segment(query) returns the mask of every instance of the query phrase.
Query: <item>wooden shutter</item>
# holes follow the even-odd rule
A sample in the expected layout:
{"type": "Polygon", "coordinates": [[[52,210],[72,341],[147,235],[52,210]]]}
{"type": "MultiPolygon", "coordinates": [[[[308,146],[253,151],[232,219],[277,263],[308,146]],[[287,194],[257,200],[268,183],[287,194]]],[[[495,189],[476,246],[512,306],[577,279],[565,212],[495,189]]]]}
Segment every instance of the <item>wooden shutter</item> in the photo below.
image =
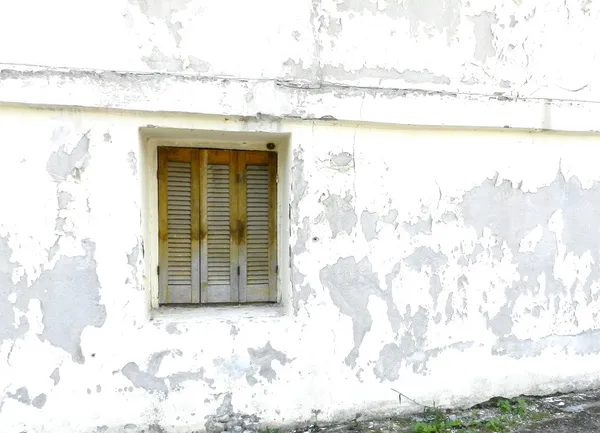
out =
{"type": "Polygon", "coordinates": [[[159,228],[160,250],[159,298],[161,304],[261,302],[276,302],[277,255],[276,246],[276,153],[262,152],[161,148],[159,152],[159,228]]]}
{"type": "Polygon", "coordinates": [[[198,182],[196,178],[197,168],[197,163],[194,152],[190,149],[160,149],[158,154],[159,198],[159,246],[160,250],[159,263],[159,302],[165,304],[178,304],[197,303],[199,299],[199,269],[198,256],[199,250],[198,221],[199,211],[198,182]]]}
{"type": "Polygon", "coordinates": [[[201,303],[222,303],[235,302],[239,301],[237,270],[238,266],[237,247],[237,222],[235,188],[236,176],[234,156],[233,151],[205,150],[206,156],[202,158],[203,180],[201,187],[205,198],[202,208],[201,228],[202,236],[202,278],[201,303]]]}
{"type": "Polygon", "coordinates": [[[238,157],[238,163],[241,171],[245,173],[244,180],[240,185],[239,193],[242,198],[237,200],[243,209],[242,219],[245,223],[245,229],[241,234],[240,262],[242,263],[242,277],[240,283],[240,297],[243,302],[261,302],[276,301],[276,202],[276,154],[264,152],[246,152],[238,157]]]}

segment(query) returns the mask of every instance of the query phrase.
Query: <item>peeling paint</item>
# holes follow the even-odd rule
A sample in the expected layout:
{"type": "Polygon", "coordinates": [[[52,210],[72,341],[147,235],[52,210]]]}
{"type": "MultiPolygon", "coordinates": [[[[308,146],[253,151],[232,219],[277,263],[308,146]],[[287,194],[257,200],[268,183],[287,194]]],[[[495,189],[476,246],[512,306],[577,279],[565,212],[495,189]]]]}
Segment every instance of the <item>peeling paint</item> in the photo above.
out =
{"type": "Polygon", "coordinates": [[[257,349],[248,348],[248,351],[252,364],[259,366],[259,374],[269,382],[271,382],[277,378],[276,372],[272,367],[272,363],[274,360],[278,361],[281,365],[285,365],[290,361],[283,352],[273,349],[269,341],[264,347],[257,349]]]}
{"type": "Polygon", "coordinates": [[[366,257],[357,263],[353,257],[339,259],[334,265],[328,265],[320,271],[320,279],[323,286],[329,289],[329,293],[333,302],[339,309],[341,313],[351,318],[353,324],[354,346],[344,361],[348,366],[355,367],[361,345],[367,332],[371,329],[373,321],[367,308],[369,296],[373,295],[378,296],[386,300],[388,308],[388,316],[396,331],[399,325],[400,318],[391,298],[391,294],[380,291],[377,275],[373,273],[371,264],[366,257]]]}
{"type": "Polygon", "coordinates": [[[145,371],[141,369],[137,363],[133,362],[127,363],[121,370],[122,374],[131,382],[134,387],[153,393],[156,392],[161,394],[165,399],[171,391],[177,391],[181,389],[183,383],[189,381],[202,381],[211,386],[214,381],[205,376],[205,370],[201,368],[195,371],[184,371],[175,373],[162,377],[157,375],[164,358],[169,355],[181,355],[180,351],[164,350],[153,354],[149,357],[145,371]]]}
{"type": "Polygon", "coordinates": [[[59,150],[53,152],[48,160],[46,167],[47,172],[57,181],[66,180],[69,174],[78,180],[89,162],[89,148],[90,144],[89,131],[82,135],[76,146],[69,153],[65,149],[66,143],[63,143],[66,132],[63,128],[55,130],[52,136],[52,142],[60,146],[59,150]]]}
{"type": "Polygon", "coordinates": [[[81,334],[87,326],[101,327],[106,319],[106,308],[100,302],[99,292],[100,288],[96,270],[96,263],[94,257],[95,244],[88,240],[81,243],[86,253],[85,257],[61,257],[52,271],[44,271],[28,292],[36,293],[41,302],[44,327],[41,338],[70,353],[74,361],[81,363],[85,361],[81,348],[81,334]]]}
{"type": "MultiPolygon", "coordinates": [[[[454,36],[460,22],[460,18],[461,0],[455,0],[448,1],[438,0],[428,0],[424,1],[414,0],[409,0],[402,3],[390,1],[383,2],[384,8],[382,12],[387,16],[394,19],[398,19],[405,18],[409,20],[411,28],[411,34],[416,37],[422,29],[428,34],[432,34],[429,32],[441,33],[445,33],[449,42],[454,36]]],[[[378,8],[378,4],[367,0],[344,0],[337,4],[337,10],[341,12],[355,11],[359,13],[370,12],[373,16],[381,13],[378,8]]]]}
{"type": "Polygon", "coordinates": [[[428,247],[421,246],[421,247],[416,248],[414,252],[404,259],[404,262],[412,269],[418,272],[425,266],[430,266],[433,272],[437,272],[440,268],[448,263],[448,258],[440,252],[437,252],[428,247]]]}
{"type": "Polygon", "coordinates": [[[379,219],[378,214],[373,212],[363,211],[361,215],[361,224],[363,233],[368,243],[377,237],[378,230],[377,229],[377,223],[379,219]]]}
{"type": "Polygon", "coordinates": [[[31,403],[29,396],[29,394],[27,389],[28,388],[22,387],[18,389],[13,393],[7,393],[8,397],[12,398],[15,400],[19,401],[20,403],[27,404],[27,405],[31,403]]]}
{"type": "MultiPolygon", "coordinates": [[[[596,247],[600,239],[600,233],[587,223],[600,217],[600,183],[594,182],[591,188],[583,189],[577,177],[571,177],[568,182],[559,170],[553,182],[531,193],[525,192],[506,181],[498,183],[495,177],[488,179],[480,186],[466,193],[460,206],[462,216],[466,224],[474,228],[478,234],[482,237],[484,228],[490,230],[492,234],[505,241],[513,254],[513,259],[521,278],[506,290],[507,304],[493,317],[489,320],[489,325],[493,332],[500,336],[509,335],[512,328],[512,307],[521,293],[536,293],[539,289],[538,276],[543,275],[545,279],[545,290],[548,295],[566,292],[565,284],[554,275],[554,264],[558,255],[556,235],[549,228],[551,217],[559,211],[564,225],[561,237],[567,251],[580,256],[589,250],[596,264],[600,262],[600,256],[596,247]],[[537,226],[542,227],[542,237],[532,252],[520,252],[520,241],[537,226]]],[[[597,277],[596,272],[592,271],[583,283],[582,288],[590,301],[589,289],[597,277]]]]}
{"type": "Polygon", "coordinates": [[[431,235],[432,233],[433,220],[431,216],[429,218],[425,219],[418,217],[416,221],[412,223],[404,223],[403,226],[405,230],[412,236],[415,236],[421,233],[431,235]]]}
{"type": "Polygon", "coordinates": [[[475,42],[476,40],[474,55],[474,59],[484,64],[488,57],[496,57],[496,51],[493,42],[493,33],[492,28],[498,21],[497,17],[493,13],[487,12],[482,12],[482,13],[473,18],[474,24],[475,42]]]}
{"type": "Polygon", "coordinates": [[[137,158],[134,152],[132,151],[131,150],[128,154],[127,160],[131,169],[132,175],[137,178],[137,158]]]}
{"type": "Polygon", "coordinates": [[[50,377],[53,381],[54,385],[57,385],[60,381],[60,371],[58,367],[54,369],[54,370],[50,376],[50,377]]]}
{"type": "Polygon", "coordinates": [[[393,343],[389,343],[382,348],[379,354],[379,358],[374,368],[375,376],[382,380],[394,381],[399,379],[399,372],[403,359],[403,353],[399,346],[393,343]]]}
{"type": "Polygon", "coordinates": [[[325,216],[329,224],[332,234],[332,238],[335,239],[341,232],[345,232],[348,235],[350,235],[357,223],[357,216],[352,202],[353,198],[350,193],[347,193],[343,198],[336,194],[331,194],[326,198],[322,202],[325,207],[325,216]]]}
{"type": "Polygon", "coordinates": [[[342,152],[331,156],[331,159],[332,167],[347,167],[352,165],[353,161],[353,157],[351,153],[347,152],[342,152]]]}
{"type": "Polygon", "coordinates": [[[46,402],[47,398],[46,394],[42,393],[34,398],[31,402],[31,405],[36,408],[39,409],[43,408],[46,402]]]}
{"type": "Polygon", "coordinates": [[[493,355],[506,356],[518,359],[541,356],[546,351],[558,351],[566,353],[571,351],[580,356],[600,353],[600,331],[596,330],[590,330],[574,335],[552,335],[536,340],[529,339],[519,340],[513,336],[499,339],[492,349],[493,355]]]}
{"type": "Polygon", "coordinates": [[[371,68],[364,66],[355,70],[348,70],[343,66],[323,65],[322,72],[327,79],[333,79],[343,81],[354,81],[358,77],[363,77],[376,78],[382,80],[401,80],[407,83],[416,84],[431,83],[441,85],[448,85],[452,82],[449,77],[436,74],[426,69],[420,71],[407,69],[401,71],[395,68],[386,69],[381,67],[377,68],[371,68]]]}

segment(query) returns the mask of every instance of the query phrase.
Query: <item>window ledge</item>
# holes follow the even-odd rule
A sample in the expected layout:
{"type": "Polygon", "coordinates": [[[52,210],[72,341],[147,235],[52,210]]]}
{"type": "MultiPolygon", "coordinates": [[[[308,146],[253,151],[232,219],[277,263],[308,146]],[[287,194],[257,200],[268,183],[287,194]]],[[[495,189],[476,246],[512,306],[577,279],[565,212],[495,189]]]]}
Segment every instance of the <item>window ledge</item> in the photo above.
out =
{"type": "Polygon", "coordinates": [[[151,321],[183,322],[188,321],[198,322],[210,320],[227,320],[277,318],[282,318],[286,316],[286,311],[283,304],[276,304],[233,305],[213,306],[184,306],[180,307],[162,306],[152,310],[149,317],[151,321]]]}

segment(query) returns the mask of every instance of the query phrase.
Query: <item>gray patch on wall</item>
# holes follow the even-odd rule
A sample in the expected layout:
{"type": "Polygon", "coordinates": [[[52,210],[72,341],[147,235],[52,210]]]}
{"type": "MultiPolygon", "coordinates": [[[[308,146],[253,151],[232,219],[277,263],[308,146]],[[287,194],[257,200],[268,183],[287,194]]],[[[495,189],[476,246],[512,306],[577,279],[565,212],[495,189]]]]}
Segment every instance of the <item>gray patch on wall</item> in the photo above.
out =
{"type": "Polygon", "coordinates": [[[431,235],[432,233],[432,229],[433,221],[431,215],[428,219],[424,219],[420,217],[413,223],[403,223],[404,230],[412,236],[415,236],[421,233],[431,235]]]}
{"type": "Polygon", "coordinates": [[[0,236],[0,346],[4,340],[14,340],[22,337],[29,328],[26,319],[14,324],[14,317],[13,304],[8,300],[10,295],[14,293],[18,295],[24,292],[27,287],[23,278],[14,285],[12,281],[12,274],[16,266],[11,260],[12,250],[8,244],[8,240],[0,236]]]}
{"type": "Polygon", "coordinates": [[[379,218],[377,213],[373,212],[369,212],[365,210],[361,215],[361,224],[363,233],[367,242],[369,242],[376,238],[378,233],[377,229],[377,225],[379,218]]]}
{"type": "Polygon", "coordinates": [[[166,329],[167,333],[171,334],[180,335],[183,333],[178,329],[177,324],[173,323],[169,323],[166,327],[166,329]]]}
{"type": "Polygon", "coordinates": [[[14,392],[16,393],[7,393],[7,396],[21,403],[26,404],[30,404],[30,400],[29,395],[27,388],[23,387],[21,387],[14,392]]]}
{"type": "Polygon", "coordinates": [[[401,71],[395,68],[386,69],[379,67],[376,68],[364,66],[355,70],[348,70],[343,66],[339,66],[323,65],[322,70],[323,76],[328,79],[333,78],[344,81],[354,81],[359,77],[377,78],[381,80],[401,80],[407,83],[418,84],[429,83],[443,85],[447,85],[451,83],[451,79],[447,76],[437,75],[426,69],[420,71],[408,69],[401,71]]]}
{"type": "Polygon", "coordinates": [[[294,290],[292,295],[293,297],[292,301],[294,312],[297,314],[301,305],[306,304],[312,292],[312,288],[308,283],[304,283],[306,276],[303,274],[294,266],[292,275],[292,279],[294,290]]]}
{"type": "Polygon", "coordinates": [[[292,216],[292,221],[297,225],[299,221],[299,204],[306,194],[308,186],[308,182],[304,178],[304,167],[303,150],[300,146],[294,150],[294,159],[292,169],[292,206],[291,210],[292,216]]]}
{"type": "Polygon", "coordinates": [[[181,351],[177,350],[161,351],[150,355],[147,363],[147,367],[145,371],[141,370],[137,363],[133,362],[127,363],[121,370],[122,374],[137,388],[143,389],[151,393],[156,392],[161,393],[165,398],[170,391],[176,391],[180,389],[182,384],[187,381],[195,381],[202,380],[211,387],[214,381],[205,377],[204,369],[200,368],[198,371],[174,373],[165,377],[156,376],[159,370],[163,360],[169,354],[181,355],[181,351]]]}
{"type": "Polygon", "coordinates": [[[167,55],[161,51],[158,47],[154,46],[150,54],[146,56],[142,56],[141,59],[150,69],[163,72],[182,72],[184,69],[184,64],[182,58],[177,58],[171,55],[167,55]]]}
{"type": "Polygon", "coordinates": [[[149,18],[155,18],[168,21],[171,20],[173,13],[186,8],[191,0],[173,0],[166,4],[153,0],[129,0],[130,4],[137,6],[142,14],[149,18]]]}
{"type": "Polygon", "coordinates": [[[520,359],[524,357],[533,357],[540,356],[544,351],[549,350],[553,353],[562,352],[572,352],[580,356],[596,354],[600,354],[600,330],[589,330],[576,335],[556,335],[544,337],[538,340],[519,340],[513,336],[499,339],[492,349],[492,354],[509,356],[516,359],[520,359]]]}
{"type": "Polygon", "coordinates": [[[138,168],[137,167],[137,159],[135,153],[131,150],[128,154],[127,160],[129,164],[131,170],[134,177],[137,177],[138,168]]]}
{"type": "Polygon", "coordinates": [[[427,374],[427,364],[431,358],[436,357],[445,351],[453,349],[463,351],[473,346],[473,342],[459,342],[443,347],[433,349],[423,350],[429,321],[429,317],[427,312],[424,308],[420,307],[416,313],[411,317],[409,308],[405,318],[405,323],[409,324],[409,330],[401,336],[399,344],[393,343],[388,343],[381,349],[378,360],[374,368],[374,374],[381,382],[386,381],[394,381],[399,379],[399,372],[402,364],[412,365],[414,373],[427,374]]]}
{"type": "MultiPolygon", "coordinates": [[[[559,170],[553,182],[533,192],[525,192],[519,188],[514,188],[510,182],[505,180],[498,184],[497,175],[485,181],[479,186],[467,192],[459,206],[465,224],[474,228],[479,236],[483,236],[483,229],[489,229],[492,235],[505,242],[512,252],[513,259],[521,278],[506,289],[507,304],[496,316],[488,320],[489,327],[497,336],[509,336],[512,331],[512,310],[518,297],[524,293],[538,293],[540,289],[538,277],[544,274],[546,281],[546,296],[567,293],[567,287],[553,275],[554,264],[558,254],[556,235],[549,229],[549,220],[557,210],[561,210],[564,227],[560,238],[566,247],[567,252],[580,256],[589,251],[595,264],[592,268],[597,268],[600,263],[600,232],[597,228],[595,222],[600,220],[600,182],[593,182],[590,188],[584,189],[576,177],[572,177],[567,181],[559,170]],[[542,237],[532,252],[519,252],[520,243],[522,239],[538,226],[542,228],[542,237]]],[[[591,272],[586,281],[577,285],[585,293],[587,303],[592,301],[591,290],[592,284],[598,281],[598,272],[591,272]]],[[[596,293],[594,300],[600,295],[596,293]]]]}
{"type": "Polygon", "coordinates": [[[389,224],[395,224],[397,218],[399,213],[396,209],[390,209],[387,214],[381,217],[382,222],[389,224]]]}
{"type": "Polygon", "coordinates": [[[135,282],[135,287],[143,290],[143,286],[139,283],[138,272],[142,265],[141,261],[140,252],[140,240],[136,238],[136,243],[132,249],[131,253],[127,253],[127,261],[131,268],[131,273],[135,282]]]}
{"type": "Polygon", "coordinates": [[[90,143],[89,134],[90,130],[83,134],[75,148],[70,152],[65,152],[65,144],[61,142],[64,134],[62,129],[57,129],[52,135],[52,140],[55,145],[60,144],[59,149],[51,154],[47,162],[46,169],[53,179],[58,181],[65,180],[69,174],[78,179],[89,163],[89,147],[90,143]]]}
{"type": "Polygon", "coordinates": [[[355,227],[357,222],[357,216],[352,203],[353,196],[347,192],[344,198],[343,198],[336,194],[331,194],[325,199],[322,202],[325,208],[325,216],[329,224],[332,234],[332,238],[334,239],[342,232],[346,232],[349,236],[355,227]]]}
{"type": "Polygon", "coordinates": [[[58,367],[54,369],[54,370],[50,376],[50,377],[53,381],[54,385],[57,385],[60,381],[60,371],[58,367]]]}
{"type": "Polygon", "coordinates": [[[493,44],[494,34],[493,36],[492,26],[498,22],[498,20],[495,14],[490,12],[482,12],[482,13],[472,18],[474,25],[475,46],[474,59],[482,63],[486,62],[487,58],[496,56],[496,51],[493,44]]]}
{"type": "Polygon", "coordinates": [[[404,18],[408,19],[411,25],[411,33],[416,36],[421,26],[441,34],[445,31],[449,42],[454,36],[460,22],[460,16],[461,0],[407,0],[403,2],[389,1],[385,3],[385,10],[379,11],[377,3],[367,0],[345,0],[337,4],[337,11],[354,11],[360,13],[369,12],[373,15],[377,15],[382,13],[393,19],[400,19],[404,18]]]}
{"type": "Polygon", "coordinates": [[[133,385],[137,388],[141,388],[147,391],[154,392],[161,392],[166,395],[168,394],[168,389],[166,384],[164,378],[159,378],[147,372],[142,371],[137,364],[133,362],[129,362],[122,368],[122,372],[125,377],[130,380],[133,385]]]}
{"type": "Polygon", "coordinates": [[[347,152],[340,152],[342,153],[332,155],[331,158],[331,166],[335,168],[342,168],[350,166],[353,161],[353,157],[351,153],[347,152]]]}
{"type": "MultiPolygon", "coordinates": [[[[290,260],[292,279],[292,301],[294,312],[297,314],[302,303],[306,303],[312,291],[312,289],[309,284],[304,284],[305,277],[300,271],[295,264],[295,256],[306,252],[306,246],[309,240],[310,234],[310,221],[308,217],[304,217],[300,227],[299,220],[299,203],[305,197],[309,183],[304,178],[304,168],[303,151],[300,146],[294,152],[294,161],[292,169],[292,202],[290,208],[290,213],[291,221],[297,228],[297,237],[296,244],[290,250],[290,260]]],[[[250,381],[255,380],[253,377],[250,381]]]]}
{"type": "Polygon", "coordinates": [[[257,349],[248,348],[248,352],[250,356],[252,364],[259,366],[259,374],[270,382],[277,378],[275,370],[272,367],[272,362],[275,360],[279,361],[281,365],[285,365],[290,361],[283,352],[273,349],[269,341],[264,347],[257,349]]]}
{"type": "Polygon", "coordinates": [[[40,409],[45,405],[47,398],[46,394],[42,393],[34,398],[31,402],[31,405],[36,408],[39,409],[40,409]]]}
{"type": "Polygon", "coordinates": [[[36,293],[41,302],[44,328],[41,338],[48,341],[53,345],[61,348],[71,354],[73,360],[82,364],[85,360],[81,350],[81,334],[87,326],[102,327],[106,318],[106,311],[105,306],[100,304],[100,285],[96,271],[96,263],[94,259],[95,244],[88,240],[83,240],[82,245],[86,253],[84,257],[60,257],[53,270],[44,270],[28,292],[36,293]]]}
{"type": "Polygon", "coordinates": [[[13,321],[12,304],[8,302],[7,298],[11,291],[17,294],[16,306],[23,311],[27,311],[29,300],[40,299],[44,328],[40,338],[47,341],[71,354],[73,360],[80,363],[84,362],[80,344],[82,330],[88,326],[102,327],[106,317],[105,307],[100,304],[100,286],[96,272],[96,263],[94,259],[95,244],[88,240],[81,241],[86,254],[82,257],[60,257],[53,269],[44,270],[30,288],[26,290],[23,281],[14,286],[10,278],[14,266],[10,261],[11,251],[5,239],[0,238],[0,339],[21,337],[27,329],[27,322],[22,322],[15,328],[13,321]]]}
{"type": "Polygon", "coordinates": [[[16,393],[7,393],[7,396],[23,404],[30,405],[40,410],[45,405],[47,398],[46,394],[42,393],[35,397],[31,401],[27,388],[21,387],[14,392],[16,393]]]}
{"type": "Polygon", "coordinates": [[[380,379],[385,379],[391,381],[396,381],[399,377],[399,372],[404,356],[403,352],[397,344],[389,343],[384,346],[380,351],[378,360],[374,368],[374,375],[380,379]]]}
{"type": "Polygon", "coordinates": [[[353,326],[354,346],[344,361],[348,366],[355,367],[361,345],[366,334],[371,328],[373,322],[367,307],[369,296],[374,295],[386,301],[388,309],[388,318],[395,332],[399,329],[401,318],[393,302],[391,291],[382,291],[379,286],[379,281],[376,274],[372,271],[372,267],[367,257],[357,263],[354,257],[341,258],[333,265],[327,266],[320,271],[320,280],[323,286],[329,290],[333,303],[339,308],[341,313],[351,318],[353,326]]]}
{"type": "Polygon", "coordinates": [[[292,249],[292,252],[296,255],[303,254],[306,250],[306,246],[310,233],[309,217],[304,217],[302,221],[302,225],[297,227],[297,239],[295,244],[292,249]]]}
{"type": "Polygon", "coordinates": [[[438,272],[441,267],[447,264],[448,258],[440,252],[435,251],[429,247],[421,246],[415,249],[413,253],[412,253],[404,259],[405,263],[412,269],[418,272],[420,272],[423,267],[430,266],[433,273],[438,272]]]}

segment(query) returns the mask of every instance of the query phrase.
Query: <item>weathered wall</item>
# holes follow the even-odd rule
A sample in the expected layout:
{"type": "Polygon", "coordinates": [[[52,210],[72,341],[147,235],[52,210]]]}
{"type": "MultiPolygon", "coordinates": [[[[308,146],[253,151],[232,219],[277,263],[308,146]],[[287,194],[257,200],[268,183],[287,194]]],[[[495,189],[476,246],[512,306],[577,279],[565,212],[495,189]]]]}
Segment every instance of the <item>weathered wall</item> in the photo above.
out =
{"type": "Polygon", "coordinates": [[[600,67],[600,4],[589,0],[543,1],[515,0],[479,2],[460,0],[263,0],[251,2],[240,0],[181,0],[165,2],[153,0],[112,0],[99,3],[60,0],[49,3],[42,0],[3,3],[0,19],[0,40],[11,42],[0,45],[0,62],[7,63],[105,70],[162,72],[250,79],[304,80],[314,83],[342,83],[361,86],[411,88],[459,92],[491,94],[497,92],[511,96],[586,100],[597,99],[600,91],[597,71],[600,67]]]}
{"type": "Polygon", "coordinates": [[[129,431],[182,432],[267,423],[293,423],[401,410],[391,386],[419,400],[454,406],[472,403],[496,395],[550,392],[600,384],[600,281],[598,270],[600,175],[595,164],[600,154],[596,135],[387,127],[380,125],[298,121],[257,122],[213,117],[4,107],[0,112],[5,151],[0,163],[2,213],[0,219],[0,424],[2,432],[100,432],[129,431]],[[140,182],[144,158],[138,127],[142,124],[189,129],[255,130],[291,134],[291,277],[280,282],[286,308],[275,313],[259,309],[160,315],[150,321],[144,259],[150,254],[140,222],[146,185],[140,182]]]}
{"type": "Polygon", "coordinates": [[[501,394],[538,393],[600,385],[600,294],[598,214],[600,207],[599,135],[600,4],[588,0],[467,2],[458,0],[347,1],[108,1],[40,0],[3,3],[0,26],[0,66],[0,130],[3,138],[0,183],[0,432],[178,432],[295,423],[401,410],[391,386],[419,400],[457,406],[501,394]],[[277,133],[290,139],[280,150],[281,309],[206,310],[196,313],[151,314],[153,280],[152,195],[153,158],[143,134],[161,130],[277,133]]]}

